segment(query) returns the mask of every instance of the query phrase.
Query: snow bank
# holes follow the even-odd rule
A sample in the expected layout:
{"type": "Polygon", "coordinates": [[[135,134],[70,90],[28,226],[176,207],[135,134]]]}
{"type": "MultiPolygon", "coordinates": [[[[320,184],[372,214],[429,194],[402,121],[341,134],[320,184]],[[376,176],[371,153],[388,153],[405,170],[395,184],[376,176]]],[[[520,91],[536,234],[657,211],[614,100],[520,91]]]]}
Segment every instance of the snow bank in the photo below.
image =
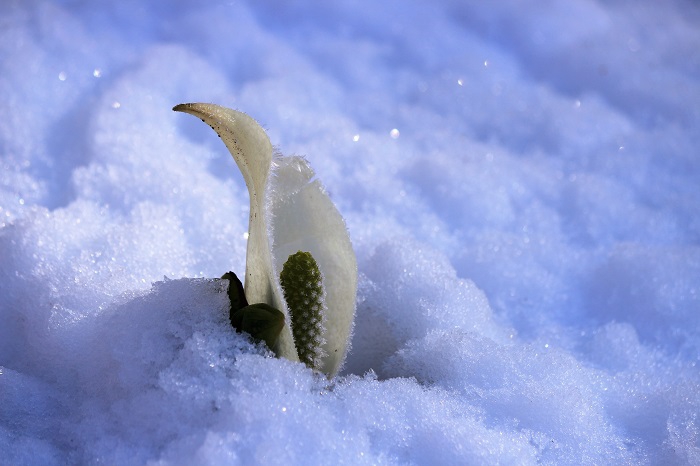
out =
{"type": "Polygon", "coordinates": [[[700,140],[699,7],[685,0],[663,3],[573,1],[562,5],[505,1],[487,5],[465,2],[220,3],[202,7],[195,2],[43,2],[10,2],[0,7],[0,304],[0,456],[2,464],[602,464],[700,464],[700,290],[700,165],[696,155],[700,140]],[[248,204],[245,186],[224,146],[205,125],[171,112],[173,104],[205,100],[240,109],[263,123],[282,153],[306,155],[346,219],[358,258],[360,277],[355,333],[343,374],[330,381],[297,364],[278,359],[230,329],[222,272],[244,269],[248,204]]]}

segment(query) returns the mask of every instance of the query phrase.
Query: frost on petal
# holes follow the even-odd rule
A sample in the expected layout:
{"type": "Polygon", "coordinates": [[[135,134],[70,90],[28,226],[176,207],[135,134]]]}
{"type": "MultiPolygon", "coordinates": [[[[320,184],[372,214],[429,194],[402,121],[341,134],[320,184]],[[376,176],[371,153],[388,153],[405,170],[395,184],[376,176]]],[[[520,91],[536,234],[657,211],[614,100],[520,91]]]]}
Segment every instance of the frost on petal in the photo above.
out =
{"type": "Polygon", "coordinates": [[[296,156],[273,158],[273,167],[266,197],[269,204],[267,210],[269,217],[268,223],[272,236],[272,252],[275,271],[281,271],[284,263],[290,255],[300,250],[310,252],[316,260],[323,277],[326,294],[326,308],[324,356],[321,370],[330,377],[334,376],[342,365],[347,351],[354,318],[357,281],[357,268],[356,259],[344,220],[329,197],[319,180],[314,179],[314,172],[304,158],[296,156]]]}

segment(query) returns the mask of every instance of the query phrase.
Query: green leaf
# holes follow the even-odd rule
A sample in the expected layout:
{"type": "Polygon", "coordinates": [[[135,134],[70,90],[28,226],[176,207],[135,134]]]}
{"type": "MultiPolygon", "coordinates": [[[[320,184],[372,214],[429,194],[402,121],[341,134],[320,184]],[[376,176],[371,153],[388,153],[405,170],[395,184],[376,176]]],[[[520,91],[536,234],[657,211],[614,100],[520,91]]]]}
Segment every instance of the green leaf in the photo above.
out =
{"type": "Polygon", "coordinates": [[[229,271],[220,278],[229,280],[228,296],[231,304],[231,310],[234,312],[248,305],[243,286],[240,280],[234,272],[229,271]]]}
{"type": "Polygon", "coordinates": [[[246,306],[232,313],[231,318],[233,326],[240,331],[250,334],[255,341],[264,341],[268,347],[272,350],[276,347],[281,332],[285,324],[285,318],[283,313],[277,309],[263,303],[258,303],[246,306]]]}

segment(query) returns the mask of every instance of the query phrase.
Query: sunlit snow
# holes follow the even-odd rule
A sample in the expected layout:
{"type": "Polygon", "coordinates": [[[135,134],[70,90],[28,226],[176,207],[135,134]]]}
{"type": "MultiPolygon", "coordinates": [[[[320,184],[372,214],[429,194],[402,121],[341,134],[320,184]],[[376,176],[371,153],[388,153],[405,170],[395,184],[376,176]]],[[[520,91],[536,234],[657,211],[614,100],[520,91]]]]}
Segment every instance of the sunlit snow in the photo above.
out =
{"type": "Polygon", "coordinates": [[[343,1],[134,1],[108,2],[9,0],[0,9],[0,465],[383,464],[700,464],[700,5],[691,1],[343,1]],[[341,375],[330,381],[299,364],[275,358],[230,328],[226,297],[215,277],[244,270],[249,206],[245,184],[224,145],[205,124],[172,111],[173,105],[191,101],[216,103],[246,112],[263,124],[279,152],[306,156],[346,220],[358,259],[359,283],[353,345],[341,375]]]}

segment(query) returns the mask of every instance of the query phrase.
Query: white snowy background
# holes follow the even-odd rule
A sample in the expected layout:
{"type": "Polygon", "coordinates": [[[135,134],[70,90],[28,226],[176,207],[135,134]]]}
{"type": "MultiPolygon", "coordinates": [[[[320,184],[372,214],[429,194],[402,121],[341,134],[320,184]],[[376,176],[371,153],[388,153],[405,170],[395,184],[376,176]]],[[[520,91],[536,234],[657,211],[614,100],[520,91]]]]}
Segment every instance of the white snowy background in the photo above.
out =
{"type": "Polygon", "coordinates": [[[125,464],[700,464],[700,5],[690,0],[646,1],[541,0],[455,1],[79,1],[3,0],[0,9],[0,465],[125,464]],[[248,202],[246,188],[230,155],[210,128],[190,116],[172,112],[173,105],[190,101],[213,102],[247,112],[263,124],[281,153],[306,155],[346,220],[358,258],[360,278],[353,345],[342,375],[330,382],[298,364],[274,358],[229,328],[225,295],[211,278],[244,269],[248,202]]]}

